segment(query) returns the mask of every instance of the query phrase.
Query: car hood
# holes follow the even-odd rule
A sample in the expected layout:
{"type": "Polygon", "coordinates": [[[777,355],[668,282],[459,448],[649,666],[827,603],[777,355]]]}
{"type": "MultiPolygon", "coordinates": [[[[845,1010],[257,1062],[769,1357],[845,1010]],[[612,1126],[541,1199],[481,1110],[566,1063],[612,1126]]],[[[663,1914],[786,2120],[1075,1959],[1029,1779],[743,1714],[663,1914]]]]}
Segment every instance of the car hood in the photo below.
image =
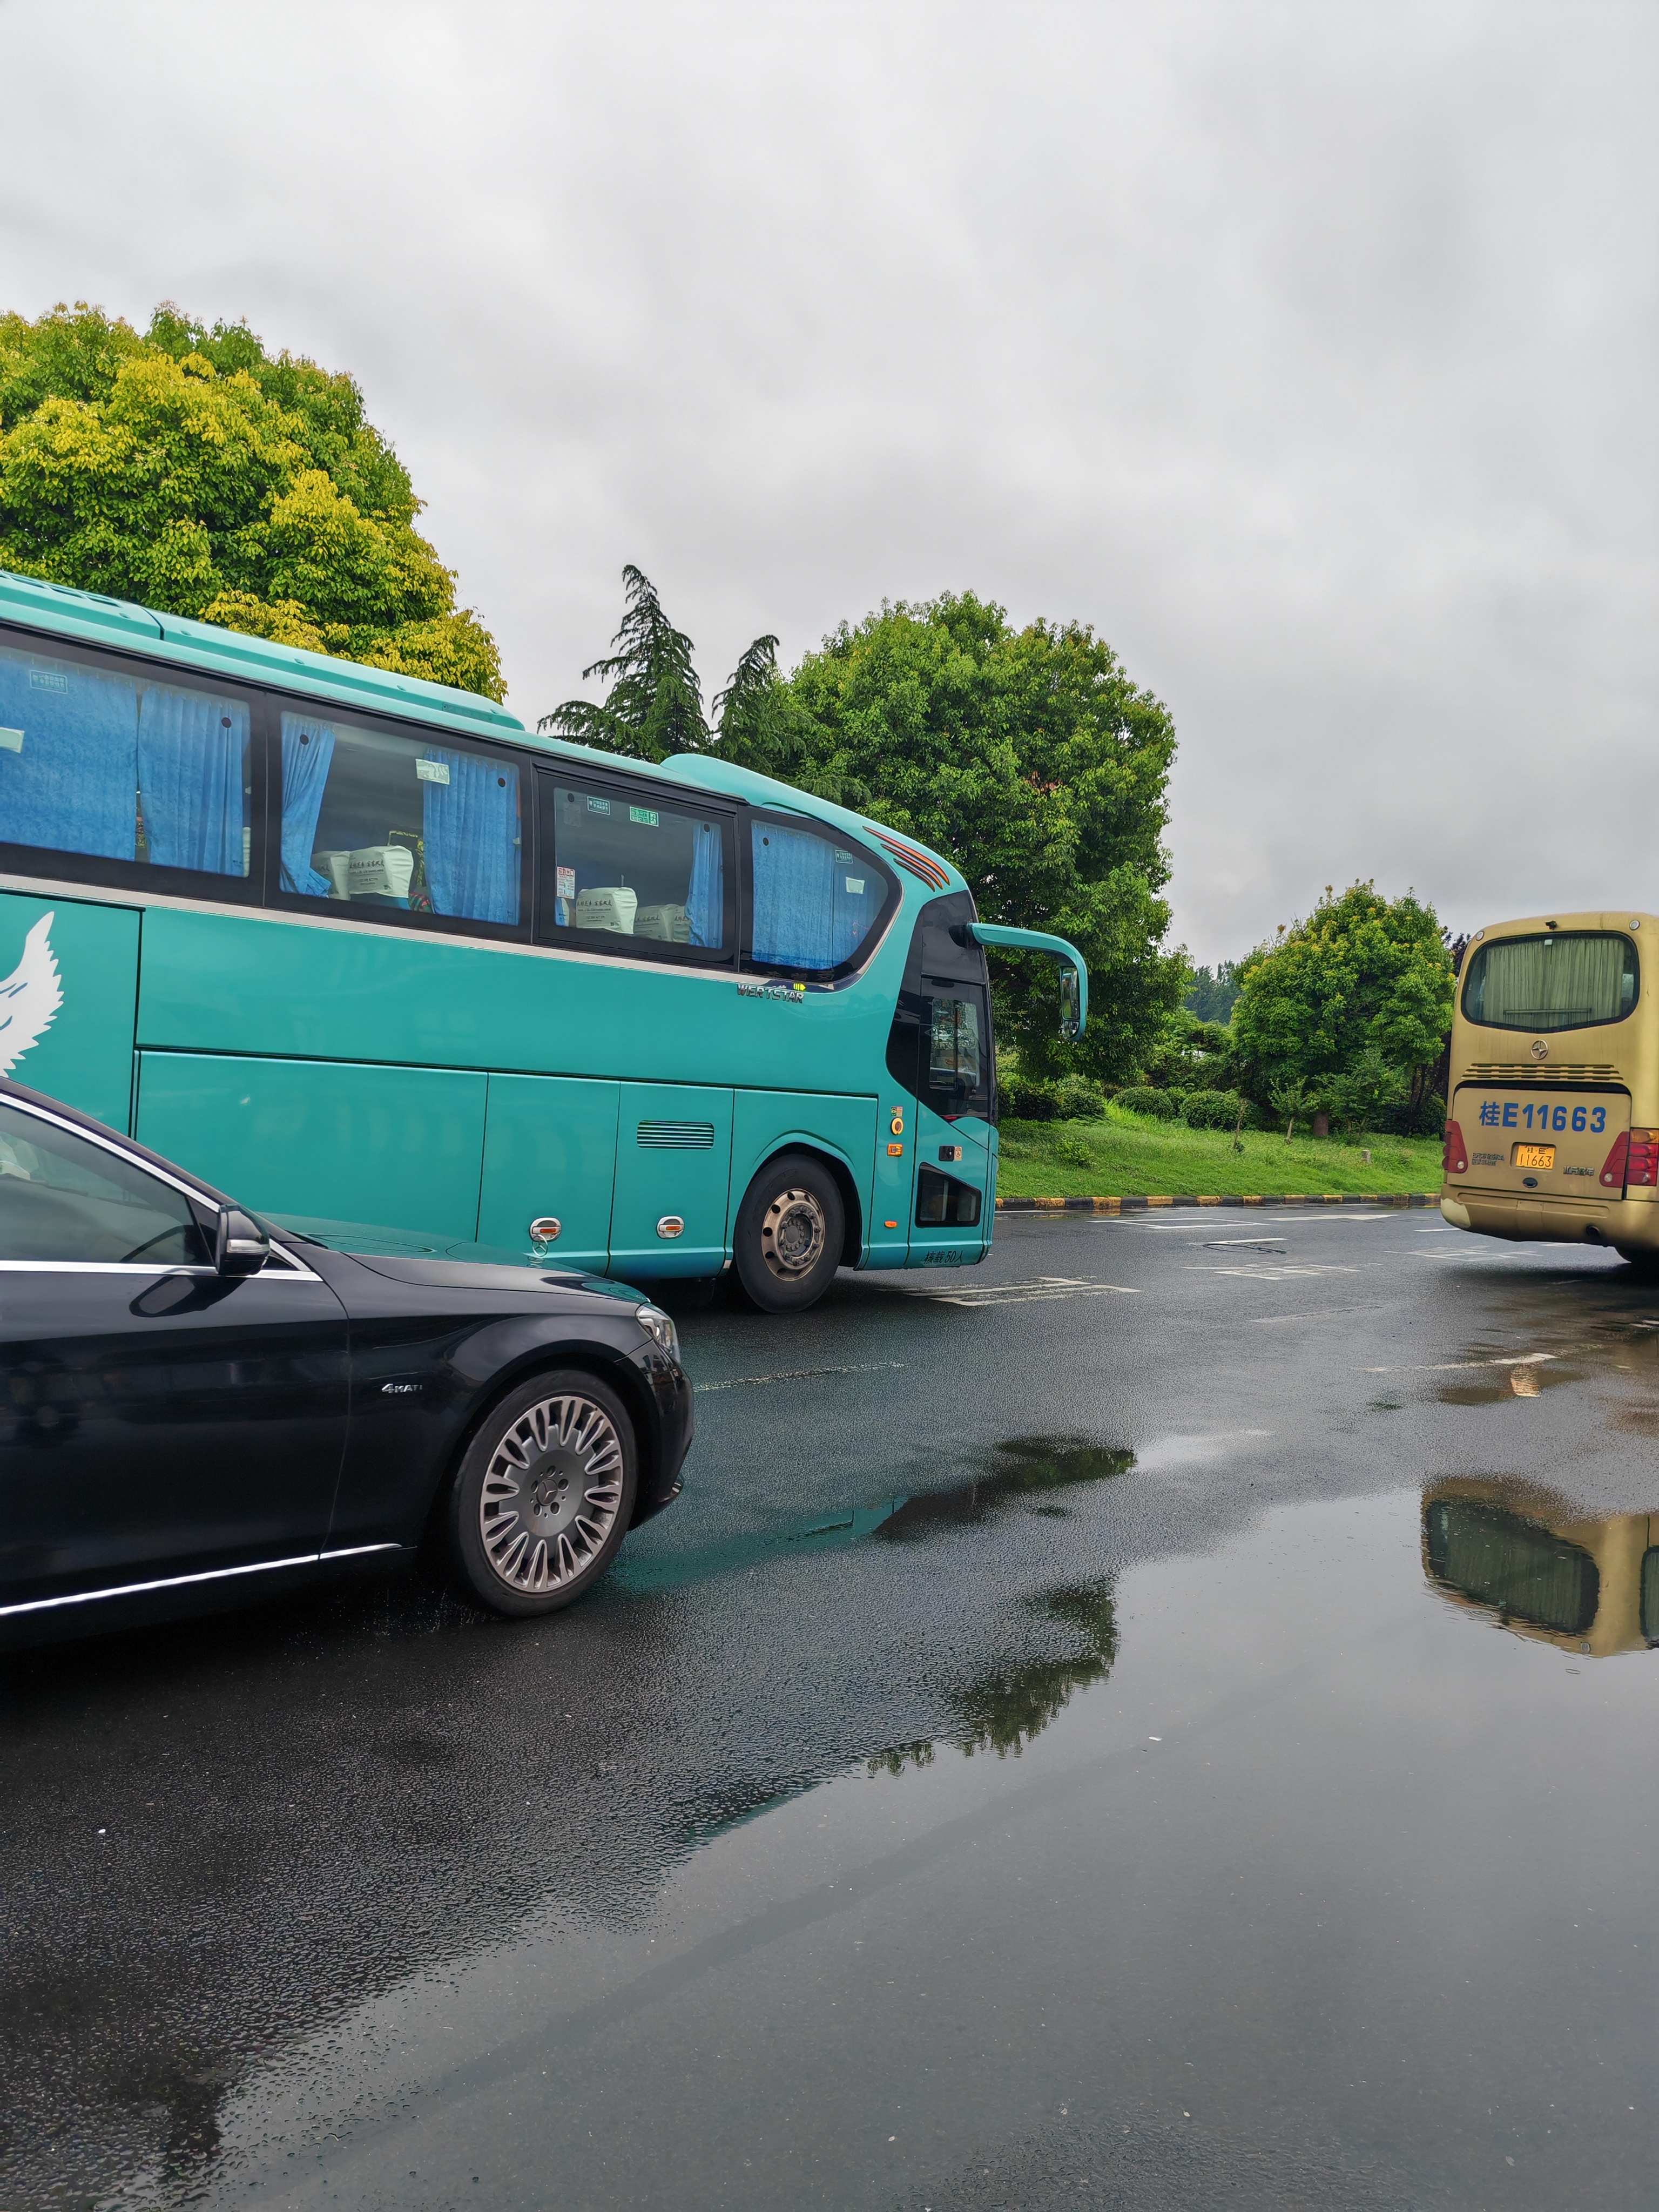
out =
{"type": "Polygon", "coordinates": [[[490,1292],[580,1290],[637,1304],[646,1302],[640,1292],[627,1285],[574,1272],[397,1254],[352,1253],[348,1255],[356,1264],[387,1279],[418,1285],[490,1292]]]}

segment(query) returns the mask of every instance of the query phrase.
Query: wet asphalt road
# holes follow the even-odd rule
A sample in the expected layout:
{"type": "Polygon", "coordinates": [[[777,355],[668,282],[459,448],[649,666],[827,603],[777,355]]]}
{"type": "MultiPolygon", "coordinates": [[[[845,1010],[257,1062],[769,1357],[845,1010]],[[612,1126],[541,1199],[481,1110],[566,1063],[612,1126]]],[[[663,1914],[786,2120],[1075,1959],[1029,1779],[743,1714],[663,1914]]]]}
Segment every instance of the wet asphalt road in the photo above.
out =
{"type": "Polygon", "coordinates": [[[790,1324],[717,1308],[681,1316],[701,1421],[683,1502],[630,1540],[615,1578],[578,1612],[528,1629],[485,1620],[416,1579],[0,1662],[0,1850],[5,1909],[0,2206],[882,2208],[1647,2207],[1655,2198],[1656,1682],[1607,1548],[1592,1644],[1519,1632],[1425,1572],[1425,1496],[1551,1525],[1603,1524],[1638,1562],[1659,1505],[1659,1296],[1606,1254],[1486,1245],[1420,1210],[1005,1221],[991,1261],[958,1277],[844,1278],[817,1312],[790,1324]]]}

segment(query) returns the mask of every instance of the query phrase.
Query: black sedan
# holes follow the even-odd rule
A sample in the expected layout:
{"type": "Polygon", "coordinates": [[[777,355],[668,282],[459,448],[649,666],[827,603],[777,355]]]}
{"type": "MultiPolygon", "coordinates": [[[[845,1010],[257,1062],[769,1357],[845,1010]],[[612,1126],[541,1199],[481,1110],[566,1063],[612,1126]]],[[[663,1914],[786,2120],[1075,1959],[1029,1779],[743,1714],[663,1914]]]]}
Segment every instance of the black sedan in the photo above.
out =
{"type": "Polygon", "coordinates": [[[448,1259],[342,1252],[260,1221],[213,1188],[76,1111],[0,1079],[0,1638],[9,1641],[229,1601],[338,1569],[393,1562],[433,1542],[471,1597],[504,1615],[541,1615],[579,1598],[611,1565],[628,1529],[676,1498],[693,1418],[672,1320],[631,1290],[577,1275],[448,1259]]]}

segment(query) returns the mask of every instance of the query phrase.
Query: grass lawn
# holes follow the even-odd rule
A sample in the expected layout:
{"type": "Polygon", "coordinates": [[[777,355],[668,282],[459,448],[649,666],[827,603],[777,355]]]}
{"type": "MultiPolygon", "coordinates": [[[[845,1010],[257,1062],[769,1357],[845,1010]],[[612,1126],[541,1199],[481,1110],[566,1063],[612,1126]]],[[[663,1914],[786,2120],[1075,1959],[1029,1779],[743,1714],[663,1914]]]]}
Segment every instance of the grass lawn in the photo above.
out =
{"type": "Polygon", "coordinates": [[[1300,1136],[1287,1143],[1281,1134],[1245,1131],[1242,1154],[1234,1152],[1231,1133],[1194,1130],[1109,1108],[1106,1118],[1058,1122],[1005,1121],[1000,1127],[1000,1196],[1191,1195],[1433,1192],[1442,1185],[1442,1145],[1438,1139],[1370,1136],[1353,1143],[1300,1136]],[[1361,1143],[1372,1153],[1369,1165],[1362,1158],[1361,1143]]]}

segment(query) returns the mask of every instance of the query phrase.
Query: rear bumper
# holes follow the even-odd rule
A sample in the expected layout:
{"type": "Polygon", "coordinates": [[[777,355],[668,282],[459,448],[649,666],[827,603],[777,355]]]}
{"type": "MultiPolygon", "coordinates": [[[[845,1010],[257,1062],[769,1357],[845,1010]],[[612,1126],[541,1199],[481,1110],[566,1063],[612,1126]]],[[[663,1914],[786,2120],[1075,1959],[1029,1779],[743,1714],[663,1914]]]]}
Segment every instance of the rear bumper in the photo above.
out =
{"type": "Polygon", "coordinates": [[[1620,1200],[1557,1196],[1523,1199],[1458,1182],[1447,1182],[1441,1194],[1442,1215],[1455,1226],[1510,1241],[1600,1243],[1624,1249],[1659,1249],[1659,1202],[1654,1196],[1620,1200]]]}

